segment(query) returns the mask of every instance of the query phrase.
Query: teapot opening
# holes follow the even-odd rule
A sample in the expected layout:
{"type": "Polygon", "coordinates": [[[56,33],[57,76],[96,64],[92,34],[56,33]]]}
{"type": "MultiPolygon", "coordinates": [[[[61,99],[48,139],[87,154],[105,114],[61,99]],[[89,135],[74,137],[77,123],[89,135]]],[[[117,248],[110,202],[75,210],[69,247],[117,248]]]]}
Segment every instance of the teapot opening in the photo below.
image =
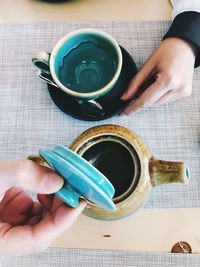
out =
{"type": "Polygon", "coordinates": [[[115,194],[112,200],[116,203],[120,202],[127,198],[134,191],[137,186],[139,180],[140,172],[140,167],[141,169],[139,158],[133,146],[126,140],[118,136],[113,135],[109,134],[110,135],[102,135],[89,140],[79,149],[78,154],[79,154],[88,161],[106,176],[109,181],[111,182],[115,189],[115,194]]]}

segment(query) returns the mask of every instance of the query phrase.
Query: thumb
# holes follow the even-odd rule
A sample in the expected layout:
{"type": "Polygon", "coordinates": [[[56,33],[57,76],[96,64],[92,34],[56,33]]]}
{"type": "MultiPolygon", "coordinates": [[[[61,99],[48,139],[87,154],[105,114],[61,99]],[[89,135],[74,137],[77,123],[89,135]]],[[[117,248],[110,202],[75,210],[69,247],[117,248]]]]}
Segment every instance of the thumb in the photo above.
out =
{"type": "Polygon", "coordinates": [[[32,161],[25,159],[27,160],[9,161],[0,161],[0,186],[1,190],[5,191],[12,187],[18,187],[25,190],[42,194],[50,194],[55,192],[59,190],[62,186],[64,182],[61,176],[57,174],[49,168],[44,167],[40,166],[32,161]]]}
{"type": "Polygon", "coordinates": [[[128,88],[125,93],[121,96],[121,99],[126,101],[127,100],[131,99],[134,95],[135,96],[138,91],[142,85],[146,82],[148,78],[152,77],[152,76],[154,73],[154,69],[152,64],[150,60],[147,60],[147,61],[142,68],[134,77],[131,81],[128,88]]]}

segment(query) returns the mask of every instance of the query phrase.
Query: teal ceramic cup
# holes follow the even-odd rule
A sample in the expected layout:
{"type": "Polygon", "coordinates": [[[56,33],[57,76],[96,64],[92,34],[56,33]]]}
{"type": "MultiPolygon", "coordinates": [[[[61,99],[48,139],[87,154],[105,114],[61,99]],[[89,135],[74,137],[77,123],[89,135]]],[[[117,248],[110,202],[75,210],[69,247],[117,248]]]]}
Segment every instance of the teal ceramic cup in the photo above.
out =
{"type": "Polygon", "coordinates": [[[67,94],[80,100],[94,100],[103,96],[112,90],[118,79],[122,68],[122,55],[120,47],[113,37],[102,31],[95,29],[85,28],[87,29],[80,29],[72,32],[66,35],[60,40],[56,44],[51,53],[43,52],[38,52],[33,56],[32,61],[40,70],[40,72],[38,76],[47,82],[62,90],[67,94]]]}

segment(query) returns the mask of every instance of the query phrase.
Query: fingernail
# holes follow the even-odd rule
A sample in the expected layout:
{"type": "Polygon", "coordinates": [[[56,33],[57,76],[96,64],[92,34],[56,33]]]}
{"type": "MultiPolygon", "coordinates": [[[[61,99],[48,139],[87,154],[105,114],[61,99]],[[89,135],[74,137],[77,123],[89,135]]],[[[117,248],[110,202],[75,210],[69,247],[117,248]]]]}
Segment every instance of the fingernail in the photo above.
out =
{"type": "Polygon", "coordinates": [[[127,109],[125,110],[124,110],[122,114],[126,116],[130,115],[132,112],[132,110],[127,109]]]}
{"type": "Polygon", "coordinates": [[[80,208],[83,209],[86,207],[87,203],[84,199],[81,199],[79,203],[80,208]]]}
{"type": "Polygon", "coordinates": [[[57,191],[63,186],[64,182],[63,178],[57,174],[52,172],[49,172],[45,175],[44,180],[44,184],[43,182],[45,189],[49,191],[49,193],[53,193],[57,191]]]}
{"type": "Polygon", "coordinates": [[[119,115],[121,116],[125,116],[128,115],[124,112],[123,112],[119,115]]]}
{"type": "Polygon", "coordinates": [[[120,98],[122,101],[125,97],[126,99],[127,94],[127,92],[123,94],[120,98]]]}

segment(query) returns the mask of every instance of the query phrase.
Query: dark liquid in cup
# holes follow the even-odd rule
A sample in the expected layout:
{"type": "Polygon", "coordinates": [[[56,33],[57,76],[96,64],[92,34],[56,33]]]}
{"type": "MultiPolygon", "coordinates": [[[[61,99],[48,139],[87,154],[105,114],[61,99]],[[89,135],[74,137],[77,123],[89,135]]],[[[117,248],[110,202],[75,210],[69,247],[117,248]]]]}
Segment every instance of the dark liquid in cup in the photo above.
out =
{"type": "Polygon", "coordinates": [[[85,151],[82,157],[88,161],[100,171],[105,175],[115,188],[115,193],[114,197],[118,197],[128,190],[133,180],[135,170],[133,161],[132,157],[130,153],[124,146],[117,142],[109,141],[103,141],[94,145],[85,151]]]}
{"type": "Polygon", "coordinates": [[[70,89],[70,90],[82,93],[87,93],[96,91],[104,87],[113,77],[115,73],[117,64],[113,59],[110,53],[105,49],[98,46],[94,43],[90,41],[85,41],[87,42],[80,43],[77,47],[73,49],[63,58],[63,62],[59,70],[59,79],[63,85],[70,89]]]}

